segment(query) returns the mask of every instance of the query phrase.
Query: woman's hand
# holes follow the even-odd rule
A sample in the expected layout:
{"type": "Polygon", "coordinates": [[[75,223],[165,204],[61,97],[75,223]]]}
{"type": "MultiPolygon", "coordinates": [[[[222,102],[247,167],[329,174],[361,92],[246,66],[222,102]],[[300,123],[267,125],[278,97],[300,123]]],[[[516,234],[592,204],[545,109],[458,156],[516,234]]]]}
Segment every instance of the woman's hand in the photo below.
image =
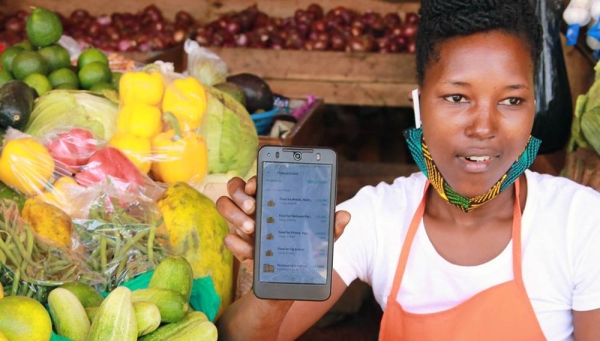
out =
{"type": "Polygon", "coordinates": [[[254,245],[255,219],[255,213],[256,203],[255,199],[256,191],[256,177],[252,177],[246,184],[241,178],[236,177],[229,180],[227,184],[227,189],[229,197],[223,196],[218,199],[216,203],[217,209],[222,216],[235,228],[235,233],[230,233],[225,239],[225,244],[238,260],[243,263],[253,259],[254,245]]]}
{"type": "MultiPolygon", "coordinates": [[[[227,185],[228,197],[223,196],[218,199],[216,204],[219,212],[235,229],[235,233],[230,233],[225,239],[225,244],[238,260],[251,270],[254,253],[255,212],[256,204],[255,198],[257,186],[256,177],[252,177],[247,183],[241,179],[236,177],[228,181],[227,185]]],[[[350,214],[345,211],[338,211],[335,215],[335,229],[334,238],[337,240],[350,220],[350,214]]]]}

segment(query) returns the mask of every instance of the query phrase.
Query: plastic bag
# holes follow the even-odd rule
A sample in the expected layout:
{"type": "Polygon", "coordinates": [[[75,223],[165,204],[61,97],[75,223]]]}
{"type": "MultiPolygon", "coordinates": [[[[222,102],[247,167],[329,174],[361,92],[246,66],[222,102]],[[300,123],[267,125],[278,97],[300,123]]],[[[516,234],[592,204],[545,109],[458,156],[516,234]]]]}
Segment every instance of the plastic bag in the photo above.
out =
{"type": "Polygon", "coordinates": [[[145,201],[134,195],[127,196],[117,187],[113,187],[108,184],[98,184],[93,187],[87,189],[85,195],[78,198],[81,215],[73,219],[74,228],[80,239],[86,256],[85,263],[89,268],[102,276],[102,281],[99,286],[104,291],[109,291],[140,274],[154,269],[167,255],[167,251],[163,246],[166,242],[165,237],[156,233],[156,229],[162,224],[162,217],[154,201],[150,200],[145,201]]]}
{"type": "Polygon", "coordinates": [[[207,107],[207,94],[204,86],[194,77],[174,72],[173,64],[158,61],[132,73],[125,73],[121,79],[121,100],[117,133],[108,142],[124,152],[140,169],[144,173],[148,173],[154,180],[170,184],[178,181],[191,182],[200,182],[208,174],[208,161],[206,141],[203,135],[202,128],[207,107]],[[152,96],[148,96],[144,89],[148,81],[152,83],[152,96]]]}
{"type": "Polygon", "coordinates": [[[101,277],[89,269],[84,262],[85,256],[76,249],[70,249],[57,244],[43,237],[34,231],[32,227],[21,219],[18,208],[15,202],[5,199],[0,201],[0,247],[1,251],[0,280],[7,295],[18,295],[31,297],[41,302],[45,302],[50,291],[56,287],[68,282],[80,280],[94,286],[101,282],[101,277]]]}
{"type": "Polygon", "coordinates": [[[560,0],[536,0],[534,3],[536,12],[543,27],[543,51],[539,60],[539,68],[535,78],[535,88],[536,112],[532,135],[542,140],[539,154],[552,153],[562,149],[566,144],[569,138],[572,118],[572,100],[560,37],[561,29],[561,15],[565,4],[560,0]]]}
{"type": "Polygon", "coordinates": [[[187,70],[188,74],[194,77],[205,85],[210,86],[225,82],[228,74],[228,68],[225,62],[217,55],[208,49],[199,45],[195,40],[187,39],[184,44],[184,50],[187,55],[187,70]]]}

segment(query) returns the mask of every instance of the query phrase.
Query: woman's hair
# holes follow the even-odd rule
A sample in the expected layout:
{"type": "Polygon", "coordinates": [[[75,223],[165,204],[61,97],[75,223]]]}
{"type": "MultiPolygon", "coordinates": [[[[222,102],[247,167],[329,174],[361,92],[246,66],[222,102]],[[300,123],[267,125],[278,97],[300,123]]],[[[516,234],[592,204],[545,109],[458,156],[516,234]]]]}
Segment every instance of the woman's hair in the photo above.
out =
{"type": "Polygon", "coordinates": [[[529,47],[532,60],[534,64],[534,69],[537,70],[538,61],[542,48],[543,31],[530,0],[422,0],[419,13],[420,17],[416,39],[416,63],[418,82],[422,86],[425,72],[430,63],[439,60],[438,44],[450,38],[464,36],[485,31],[499,30],[512,34],[522,39],[529,47]]]}

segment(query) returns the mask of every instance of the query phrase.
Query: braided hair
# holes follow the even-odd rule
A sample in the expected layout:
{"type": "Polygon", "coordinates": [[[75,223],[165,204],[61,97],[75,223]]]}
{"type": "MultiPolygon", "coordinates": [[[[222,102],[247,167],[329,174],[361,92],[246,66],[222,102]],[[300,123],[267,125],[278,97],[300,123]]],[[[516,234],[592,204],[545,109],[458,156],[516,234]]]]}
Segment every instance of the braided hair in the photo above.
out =
{"type": "Polygon", "coordinates": [[[543,31],[530,0],[422,0],[419,13],[420,17],[416,39],[416,63],[418,82],[422,86],[425,72],[430,63],[439,60],[438,44],[450,38],[494,30],[500,30],[518,37],[529,46],[532,60],[534,64],[534,69],[537,70],[539,56],[542,49],[543,31]]]}

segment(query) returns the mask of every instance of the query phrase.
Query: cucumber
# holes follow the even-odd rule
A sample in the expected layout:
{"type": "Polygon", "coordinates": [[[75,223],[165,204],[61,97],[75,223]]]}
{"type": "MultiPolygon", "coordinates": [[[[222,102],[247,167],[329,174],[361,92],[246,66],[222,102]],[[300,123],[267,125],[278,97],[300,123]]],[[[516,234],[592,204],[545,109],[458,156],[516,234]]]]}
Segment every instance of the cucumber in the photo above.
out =
{"type": "MultiPolygon", "coordinates": [[[[138,336],[146,335],[157,329],[161,323],[161,319],[160,312],[157,306],[151,302],[141,301],[133,303],[133,304],[137,325],[138,336]]],[[[87,307],[85,311],[90,322],[94,319],[99,310],[99,307],[87,307]]]]}
{"type": "Polygon", "coordinates": [[[133,303],[137,324],[138,337],[148,334],[156,330],[160,326],[161,322],[161,316],[157,305],[151,302],[142,301],[133,303]]]}
{"type": "Polygon", "coordinates": [[[182,256],[170,256],[162,261],[156,268],[154,274],[152,275],[148,288],[160,288],[173,290],[179,292],[187,302],[190,299],[193,282],[193,271],[191,266],[187,259],[182,256]]]}
{"type": "Polygon", "coordinates": [[[170,289],[152,288],[146,289],[139,289],[132,292],[132,302],[148,301],[154,303],[158,307],[161,317],[161,322],[171,323],[176,322],[183,318],[186,314],[189,306],[189,304],[180,293],[170,289]]]}
{"type": "Polygon", "coordinates": [[[190,340],[199,341],[210,341],[217,340],[217,330],[213,323],[209,321],[204,313],[198,311],[194,311],[189,313],[182,319],[179,322],[167,324],[160,327],[155,331],[139,339],[139,341],[186,341],[190,340]]]}
{"type": "Polygon", "coordinates": [[[60,287],[68,290],[76,296],[82,304],[84,308],[95,307],[99,307],[105,298],[96,290],[91,286],[82,282],[75,281],[62,284],[60,287]]]}
{"type": "Polygon", "coordinates": [[[84,308],[89,321],[92,323],[99,310],[99,307],[88,307],[84,308]]]}
{"type": "Polygon", "coordinates": [[[92,323],[88,341],[137,341],[137,323],[131,298],[132,294],[129,288],[121,286],[116,288],[105,298],[96,314],[92,323]]]}
{"type": "Polygon", "coordinates": [[[90,329],[90,324],[83,306],[76,296],[68,290],[60,287],[52,290],[48,296],[48,303],[49,309],[57,334],[61,336],[65,337],[74,341],[84,341],[90,329]]]}

